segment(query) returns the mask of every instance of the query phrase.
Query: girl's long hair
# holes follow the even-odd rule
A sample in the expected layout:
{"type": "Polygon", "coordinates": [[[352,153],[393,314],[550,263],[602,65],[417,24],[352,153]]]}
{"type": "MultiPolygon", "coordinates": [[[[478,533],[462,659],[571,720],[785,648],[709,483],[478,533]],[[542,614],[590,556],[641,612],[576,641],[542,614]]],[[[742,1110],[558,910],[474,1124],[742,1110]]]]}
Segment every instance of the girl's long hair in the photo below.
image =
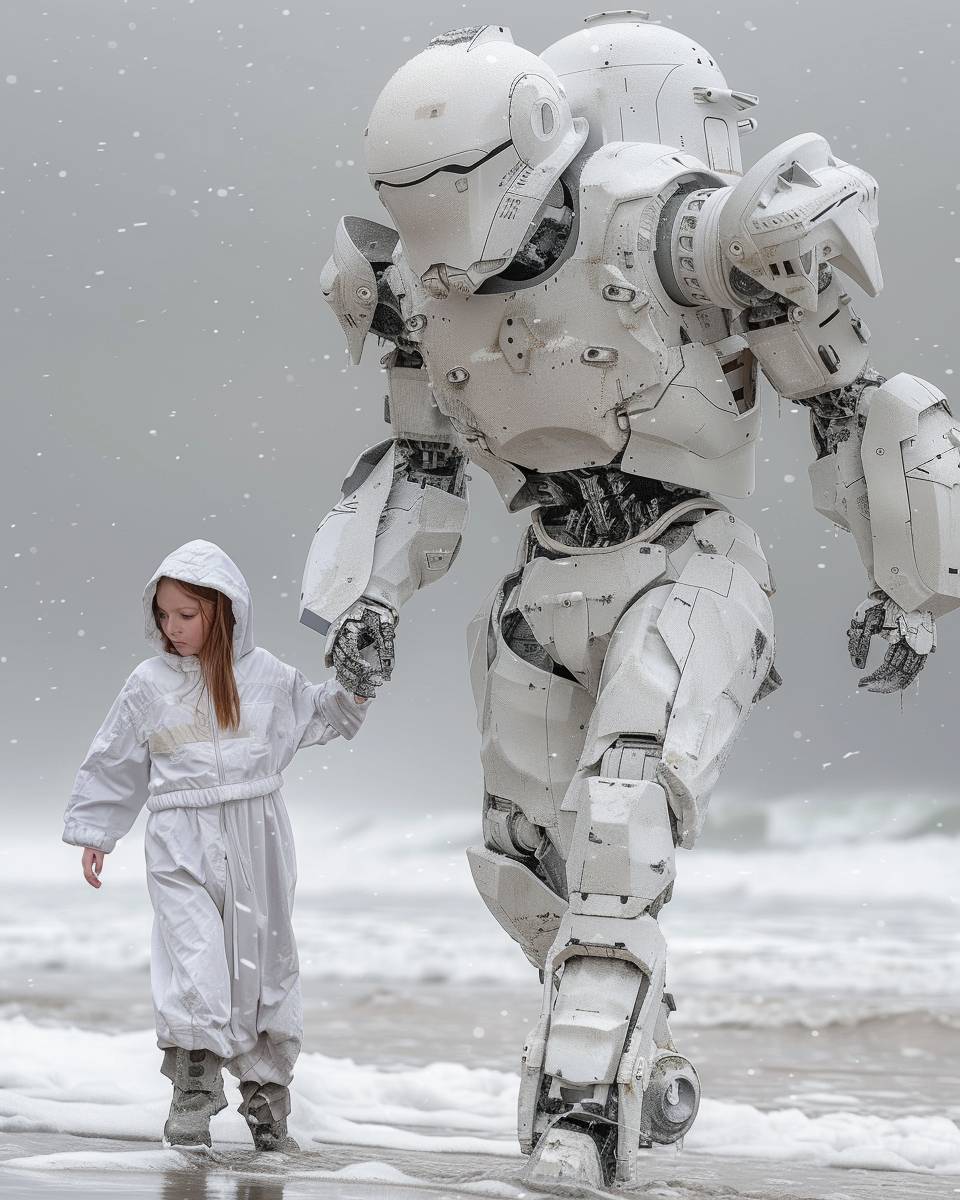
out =
{"type": "MultiPolygon", "coordinates": [[[[171,579],[175,584],[193,598],[207,602],[199,607],[205,631],[205,638],[198,655],[205,684],[212,698],[218,724],[224,729],[238,729],[240,721],[240,703],[233,666],[233,639],[235,620],[231,602],[225,594],[213,588],[197,585],[178,579],[171,579]],[[212,606],[212,615],[207,620],[207,613],[212,606]]],[[[160,624],[156,591],[152,603],[153,616],[168,653],[177,654],[176,648],[163,633],[160,624]]]]}

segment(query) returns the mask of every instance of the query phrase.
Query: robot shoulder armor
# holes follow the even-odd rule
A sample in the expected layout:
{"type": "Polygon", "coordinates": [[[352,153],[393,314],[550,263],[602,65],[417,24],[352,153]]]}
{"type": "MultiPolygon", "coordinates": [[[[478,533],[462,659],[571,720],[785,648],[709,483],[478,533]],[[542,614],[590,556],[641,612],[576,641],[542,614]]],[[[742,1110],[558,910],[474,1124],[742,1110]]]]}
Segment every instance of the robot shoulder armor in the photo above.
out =
{"type": "Polygon", "coordinates": [[[684,179],[694,179],[705,187],[723,187],[725,182],[695,156],[675,148],[653,143],[615,142],[600,147],[585,163],[580,180],[580,208],[581,236],[595,247],[604,241],[620,205],[657,196],[674,183],[684,179]]]}
{"type": "Polygon", "coordinates": [[[687,152],[660,144],[632,142],[613,142],[601,147],[585,162],[580,181],[581,196],[587,196],[600,192],[621,201],[653,195],[675,179],[690,175],[707,177],[705,185],[723,186],[723,180],[708,168],[703,162],[687,152]]]}

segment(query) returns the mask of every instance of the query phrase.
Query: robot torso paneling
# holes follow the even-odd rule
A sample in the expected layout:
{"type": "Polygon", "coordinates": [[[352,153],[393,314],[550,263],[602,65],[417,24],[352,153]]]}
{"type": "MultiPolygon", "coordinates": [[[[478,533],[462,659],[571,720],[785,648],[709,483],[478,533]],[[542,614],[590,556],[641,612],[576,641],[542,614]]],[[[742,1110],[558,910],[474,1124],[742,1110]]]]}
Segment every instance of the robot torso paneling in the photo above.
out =
{"type": "Polygon", "coordinates": [[[681,188],[719,186],[723,182],[694,157],[659,145],[622,143],[604,146],[588,159],[580,176],[572,228],[557,262],[541,275],[516,283],[496,277],[471,295],[432,296],[397,249],[394,263],[407,337],[421,353],[437,403],[459,431],[481,466],[488,454],[537,475],[617,463],[632,474],[732,496],[749,495],[754,479],[754,442],[760,425],[752,360],[741,338],[731,335],[727,314],[715,306],[685,307],[674,302],[662,288],[654,259],[657,228],[665,202],[681,188]]]}

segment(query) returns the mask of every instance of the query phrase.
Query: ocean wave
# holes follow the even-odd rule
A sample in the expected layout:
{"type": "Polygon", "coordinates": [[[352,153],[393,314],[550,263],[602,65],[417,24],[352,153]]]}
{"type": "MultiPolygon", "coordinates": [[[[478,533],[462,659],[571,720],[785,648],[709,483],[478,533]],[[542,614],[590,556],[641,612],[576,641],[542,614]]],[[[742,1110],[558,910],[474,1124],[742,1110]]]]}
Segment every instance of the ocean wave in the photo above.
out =
{"type": "MultiPolygon", "coordinates": [[[[770,896],[893,898],[960,903],[960,876],[956,870],[960,840],[944,828],[927,829],[928,822],[916,813],[920,800],[905,798],[845,798],[828,807],[800,797],[761,805],[766,834],[756,845],[742,833],[714,836],[711,830],[725,809],[717,804],[701,843],[692,851],[678,851],[678,891],[699,893],[745,892],[770,896]]],[[[362,818],[338,825],[298,812],[294,820],[299,864],[298,894],[355,895],[374,901],[386,896],[475,896],[464,849],[479,842],[479,821],[459,813],[439,818],[416,814],[402,820],[362,818]]],[[[78,850],[12,834],[0,849],[0,886],[75,883],[78,903],[83,903],[78,850]]],[[[105,888],[142,882],[144,871],[140,838],[135,830],[107,859],[103,876],[105,888]]]]}
{"type": "Polygon", "coordinates": [[[858,792],[845,788],[834,797],[828,793],[786,795],[772,799],[760,796],[734,797],[720,793],[711,805],[704,838],[710,845],[733,845],[758,849],[764,847],[812,847],[880,841],[905,841],[934,836],[957,837],[960,833],[960,803],[956,794],[919,791],[885,792],[874,790],[858,792]]]}
{"type": "MultiPolygon", "coordinates": [[[[822,1023],[818,1009],[855,1022],[931,1006],[950,1019],[960,996],[960,956],[957,952],[958,842],[942,835],[912,840],[759,852],[706,849],[680,853],[674,898],[659,918],[668,940],[671,990],[679,997],[685,1022],[743,1024],[822,1023]]],[[[301,882],[294,914],[304,980],[325,983],[525,987],[533,972],[517,947],[490,916],[475,891],[451,823],[438,823],[425,834],[393,825],[358,826],[345,830],[320,861],[301,851],[301,882]]],[[[11,981],[41,975],[52,990],[67,993],[70,979],[90,970],[137,977],[146,994],[152,917],[140,863],[134,880],[129,858],[108,862],[101,892],[93,892],[78,877],[66,882],[4,880],[0,885],[0,954],[11,981]]]]}

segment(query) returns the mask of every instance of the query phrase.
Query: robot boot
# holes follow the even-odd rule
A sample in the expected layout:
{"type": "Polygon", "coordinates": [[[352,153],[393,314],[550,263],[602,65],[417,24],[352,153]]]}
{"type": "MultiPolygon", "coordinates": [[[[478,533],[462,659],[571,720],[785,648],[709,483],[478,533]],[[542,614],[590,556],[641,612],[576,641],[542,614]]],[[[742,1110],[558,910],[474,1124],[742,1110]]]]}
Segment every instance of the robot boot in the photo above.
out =
{"type": "Polygon", "coordinates": [[[291,1110],[289,1088],[276,1083],[259,1083],[255,1081],[247,1081],[240,1084],[242,1100],[239,1111],[246,1121],[251,1132],[257,1151],[272,1151],[291,1152],[299,1149],[298,1143],[287,1134],[287,1118],[291,1110]]]}
{"type": "Polygon", "coordinates": [[[572,918],[561,933],[566,943],[553,954],[542,1017],[524,1053],[520,1101],[521,1146],[532,1156],[525,1177],[531,1185],[573,1184],[593,1187],[637,1183],[641,1148],[678,1142],[693,1124],[699,1106],[700,1083],[694,1066],[673,1047],[665,1018],[672,998],[661,991],[663,959],[656,960],[656,950],[663,947],[655,921],[638,918],[626,938],[611,938],[606,944],[579,942],[575,929],[596,938],[600,924],[572,918]]]}
{"type": "Polygon", "coordinates": [[[226,1107],[221,1070],[222,1060],[209,1050],[189,1050],[174,1047],[165,1049],[161,1072],[173,1083],[173,1095],[167,1120],[163,1132],[163,1144],[168,1147],[196,1149],[212,1146],[209,1125],[212,1116],[226,1107]]]}

